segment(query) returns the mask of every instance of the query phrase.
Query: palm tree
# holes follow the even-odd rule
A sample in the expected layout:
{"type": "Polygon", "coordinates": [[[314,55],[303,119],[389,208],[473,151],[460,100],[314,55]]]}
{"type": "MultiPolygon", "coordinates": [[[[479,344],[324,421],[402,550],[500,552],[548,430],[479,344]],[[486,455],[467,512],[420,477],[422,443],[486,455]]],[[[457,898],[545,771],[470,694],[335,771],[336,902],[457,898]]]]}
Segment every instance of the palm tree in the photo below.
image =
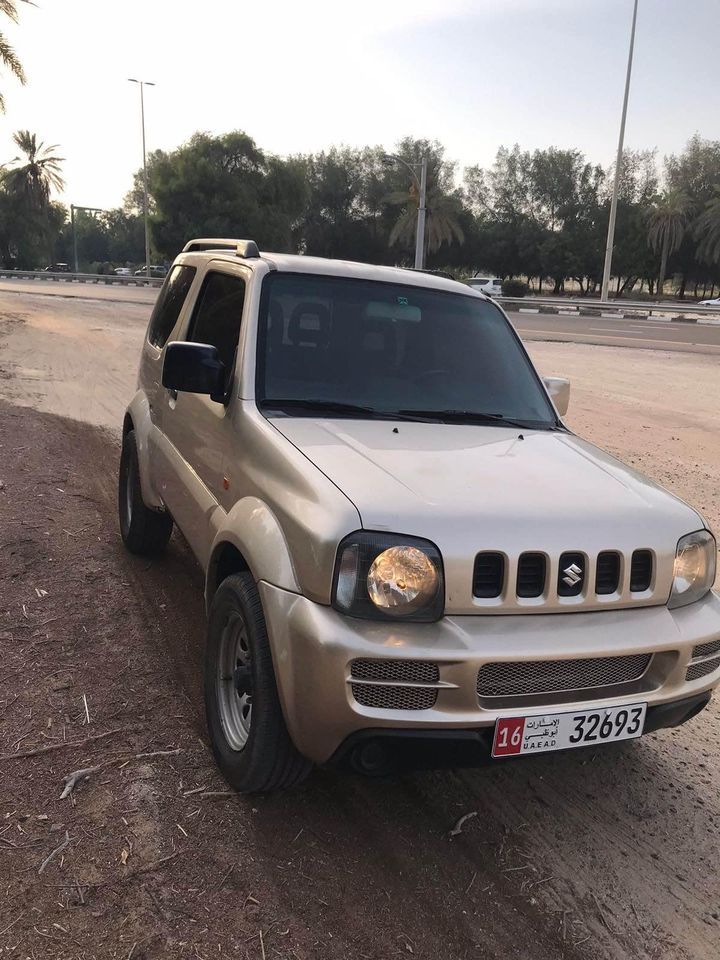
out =
{"type": "MultiPolygon", "coordinates": [[[[442,243],[450,243],[454,240],[464,243],[464,233],[457,217],[459,206],[456,198],[446,193],[436,184],[431,183],[428,187],[426,195],[426,250],[431,253],[438,250],[442,243]]],[[[400,243],[412,245],[416,234],[418,214],[418,193],[414,183],[408,191],[397,191],[387,196],[387,203],[406,206],[392,230],[389,238],[391,246],[400,243]]]]}
{"type": "Polygon", "coordinates": [[[694,227],[694,237],[700,241],[697,250],[698,257],[706,262],[713,263],[720,262],[720,188],[714,198],[707,202],[704,210],[697,220],[694,227]]]}
{"type": "MultiPolygon", "coordinates": [[[[0,33],[0,63],[24,85],[26,81],[24,70],[14,50],[7,40],[4,34],[0,33]]],[[[0,0],[0,13],[8,17],[14,22],[18,22],[17,0],[0,0]]],[[[5,112],[5,102],[3,96],[0,92],[0,112],[5,112]]],[[[21,2],[31,2],[31,0],[21,0],[21,2]]]]}
{"type": "Polygon", "coordinates": [[[691,199],[682,190],[670,190],[656,200],[648,215],[648,243],[656,254],[660,250],[661,258],[657,291],[660,297],[663,292],[669,255],[678,249],[684,236],[694,205],[691,199]]]}
{"type": "Polygon", "coordinates": [[[2,178],[8,193],[24,200],[32,211],[42,211],[48,206],[51,189],[61,190],[64,186],[60,166],[64,159],[52,153],[58,146],[45,146],[42,142],[38,142],[36,136],[25,129],[13,134],[13,140],[24,156],[15,157],[11,163],[16,165],[6,171],[2,178]]]}

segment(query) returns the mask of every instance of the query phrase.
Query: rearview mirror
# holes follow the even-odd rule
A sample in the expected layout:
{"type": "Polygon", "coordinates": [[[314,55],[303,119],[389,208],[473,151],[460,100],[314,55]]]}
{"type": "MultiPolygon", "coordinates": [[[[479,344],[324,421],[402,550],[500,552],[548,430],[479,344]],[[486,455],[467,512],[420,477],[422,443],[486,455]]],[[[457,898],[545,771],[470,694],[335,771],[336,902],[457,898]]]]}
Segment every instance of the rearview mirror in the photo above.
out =
{"type": "Polygon", "coordinates": [[[225,388],[225,367],[219,358],[217,348],[211,345],[185,342],[173,342],[166,347],[162,372],[162,385],[170,390],[208,395],[217,402],[224,402],[225,388]]]}
{"type": "Polygon", "coordinates": [[[568,410],[570,393],[570,382],[567,378],[551,377],[544,377],[543,382],[553,402],[557,412],[560,417],[565,416],[568,410]]]}

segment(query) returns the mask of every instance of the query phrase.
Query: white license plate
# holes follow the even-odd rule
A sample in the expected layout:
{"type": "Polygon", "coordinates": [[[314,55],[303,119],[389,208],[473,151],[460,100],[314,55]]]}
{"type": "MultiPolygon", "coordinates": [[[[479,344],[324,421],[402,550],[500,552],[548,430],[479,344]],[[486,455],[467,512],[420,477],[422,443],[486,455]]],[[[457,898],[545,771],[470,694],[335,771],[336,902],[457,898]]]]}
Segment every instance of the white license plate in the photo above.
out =
{"type": "Polygon", "coordinates": [[[538,715],[503,718],[496,722],[492,753],[492,757],[500,757],[532,754],[637,738],[643,733],[647,704],[637,703],[628,705],[538,715]]]}

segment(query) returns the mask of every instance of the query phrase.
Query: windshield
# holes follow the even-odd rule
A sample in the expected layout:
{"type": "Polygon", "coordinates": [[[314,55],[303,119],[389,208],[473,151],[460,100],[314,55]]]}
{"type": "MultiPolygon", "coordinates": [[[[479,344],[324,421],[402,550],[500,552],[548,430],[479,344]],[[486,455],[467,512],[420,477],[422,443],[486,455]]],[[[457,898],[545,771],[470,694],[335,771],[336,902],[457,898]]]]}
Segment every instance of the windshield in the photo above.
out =
{"type": "Polygon", "coordinates": [[[274,272],[264,280],[258,335],[257,401],[262,408],[311,417],[314,407],[328,415],[364,417],[396,413],[421,418],[471,421],[474,413],[479,420],[500,423],[505,419],[540,428],[557,426],[556,415],[517,337],[498,308],[474,296],[390,283],[274,272]]]}

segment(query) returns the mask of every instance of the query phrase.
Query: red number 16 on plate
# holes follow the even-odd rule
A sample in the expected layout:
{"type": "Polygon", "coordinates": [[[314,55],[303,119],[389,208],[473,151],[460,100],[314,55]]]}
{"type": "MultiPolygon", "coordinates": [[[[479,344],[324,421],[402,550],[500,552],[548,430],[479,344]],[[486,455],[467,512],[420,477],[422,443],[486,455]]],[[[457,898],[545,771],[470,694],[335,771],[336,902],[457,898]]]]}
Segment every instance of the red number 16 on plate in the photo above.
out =
{"type": "Polygon", "coordinates": [[[525,718],[509,718],[497,720],[492,752],[493,757],[514,755],[521,752],[525,722],[525,718]]]}

